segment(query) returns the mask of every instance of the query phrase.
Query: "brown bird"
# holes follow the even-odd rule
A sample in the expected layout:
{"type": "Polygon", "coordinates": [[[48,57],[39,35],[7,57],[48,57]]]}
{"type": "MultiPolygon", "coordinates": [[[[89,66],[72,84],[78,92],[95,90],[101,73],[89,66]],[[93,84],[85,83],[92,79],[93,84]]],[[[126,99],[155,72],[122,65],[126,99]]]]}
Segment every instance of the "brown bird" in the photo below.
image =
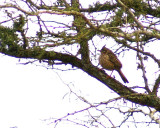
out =
{"type": "Polygon", "coordinates": [[[114,70],[116,70],[119,74],[124,82],[125,83],[129,83],[127,79],[124,75],[121,70],[122,66],[121,62],[120,61],[114,53],[110,50],[104,46],[102,46],[104,47],[100,50],[101,54],[99,58],[99,62],[101,66],[105,69],[113,71],[114,70]]]}

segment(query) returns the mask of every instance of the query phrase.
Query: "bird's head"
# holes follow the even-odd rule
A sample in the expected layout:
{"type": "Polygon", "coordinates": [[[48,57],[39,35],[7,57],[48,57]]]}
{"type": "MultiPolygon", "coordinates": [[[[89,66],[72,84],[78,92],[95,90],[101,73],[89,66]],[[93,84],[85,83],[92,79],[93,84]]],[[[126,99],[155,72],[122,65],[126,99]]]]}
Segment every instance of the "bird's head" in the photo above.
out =
{"type": "Polygon", "coordinates": [[[104,45],[100,51],[103,55],[104,52],[104,54],[108,52],[108,50],[104,45]]]}

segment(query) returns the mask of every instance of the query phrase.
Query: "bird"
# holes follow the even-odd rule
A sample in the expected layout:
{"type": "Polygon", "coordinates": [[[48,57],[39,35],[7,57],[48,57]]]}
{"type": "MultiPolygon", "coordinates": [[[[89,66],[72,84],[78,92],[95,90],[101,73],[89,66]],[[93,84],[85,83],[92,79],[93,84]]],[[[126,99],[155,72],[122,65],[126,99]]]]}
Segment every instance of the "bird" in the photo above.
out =
{"type": "Polygon", "coordinates": [[[124,83],[129,83],[127,79],[124,74],[123,74],[121,70],[122,66],[122,64],[115,54],[109,49],[104,46],[103,46],[101,50],[100,51],[101,53],[99,57],[99,64],[103,67],[101,68],[109,70],[111,71],[116,70],[118,72],[124,83]]]}

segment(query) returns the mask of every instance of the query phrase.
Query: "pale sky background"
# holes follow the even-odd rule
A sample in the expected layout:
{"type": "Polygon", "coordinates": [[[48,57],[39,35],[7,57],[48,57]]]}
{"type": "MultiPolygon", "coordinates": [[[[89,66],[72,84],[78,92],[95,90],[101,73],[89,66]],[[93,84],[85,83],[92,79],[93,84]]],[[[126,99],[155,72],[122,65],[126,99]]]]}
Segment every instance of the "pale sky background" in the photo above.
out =
{"type": "MultiPolygon", "coordinates": [[[[108,99],[108,95],[111,91],[107,87],[85,73],[79,70],[75,71],[65,71],[61,72],[56,70],[48,69],[32,64],[24,65],[19,63],[25,62],[24,61],[3,55],[1,53],[0,58],[0,106],[0,128],[8,128],[17,126],[17,128],[53,128],[53,124],[48,124],[49,122],[41,121],[44,119],[48,119],[51,117],[60,117],[70,112],[81,109],[86,106],[83,103],[76,101],[74,96],[69,94],[69,89],[67,85],[74,89],[78,94],[83,96],[92,102],[104,101],[108,99]]],[[[123,66],[122,70],[129,81],[128,87],[143,84],[143,81],[141,81],[141,71],[137,71],[136,62],[136,58],[131,57],[135,54],[132,51],[127,54],[126,53],[123,59],[122,55],[119,57],[122,62],[123,66]]],[[[94,40],[98,49],[100,49],[105,43],[109,47],[110,43],[107,41],[96,38],[94,40]]],[[[157,42],[157,47],[155,48],[151,45],[147,48],[154,49],[155,55],[159,55],[159,45],[157,42]]],[[[149,70],[148,74],[149,78],[155,78],[154,72],[152,72],[156,70],[149,70]]],[[[153,68],[153,62],[147,65],[149,69],[157,68],[155,65],[153,68]]],[[[112,74],[115,75],[117,80],[122,81],[118,74],[115,72],[112,74]]]]}

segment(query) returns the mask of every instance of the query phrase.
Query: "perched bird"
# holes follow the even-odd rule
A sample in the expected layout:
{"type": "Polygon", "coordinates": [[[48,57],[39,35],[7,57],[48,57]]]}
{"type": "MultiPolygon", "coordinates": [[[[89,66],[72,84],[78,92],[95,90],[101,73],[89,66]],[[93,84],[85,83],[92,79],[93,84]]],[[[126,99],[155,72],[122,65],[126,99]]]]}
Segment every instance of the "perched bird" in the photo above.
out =
{"type": "Polygon", "coordinates": [[[124,75],[121,70],[122,66],[121,62],[120,61],[114,53],[110,50],[104,46],[102,46],[104,47],[100,50],[101,54],[99,58],[99,63],[104,69],[111,70],[111,71],[116,70],[119,74],[124,82],[125,83],[129,83],[127,79],[124,75]]]}

